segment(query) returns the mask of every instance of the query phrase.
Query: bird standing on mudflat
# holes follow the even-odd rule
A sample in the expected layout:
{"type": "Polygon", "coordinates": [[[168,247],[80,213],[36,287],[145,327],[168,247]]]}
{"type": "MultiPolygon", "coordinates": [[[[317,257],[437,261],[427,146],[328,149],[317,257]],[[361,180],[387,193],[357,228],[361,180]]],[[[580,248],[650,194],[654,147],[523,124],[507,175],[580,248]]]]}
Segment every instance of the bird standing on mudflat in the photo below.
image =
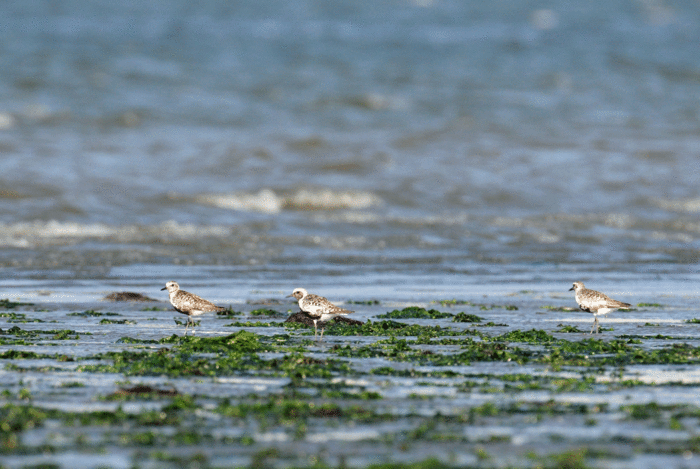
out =
{"type": "Polygon", "coordinates": [[[208,312],[213,312],[224,311],[226,308],[215,305],[209,301],[202,298],[194,294],[181,290],[177,282],[169,281],[161,291],[168,290],[169,294],[169,299],[175,310],[188,316],[185,331],[185,335],[187,335],[187,329],[190,323],[194,324],[192,317],[201,315],[208,312]]]}
{"type": "Polygon", "coordinates": [[[590,333],[593,334],[593,329],[598,333],[600,328],[598,319],[598,315],[604,315],[618,309],[627,309],[633,306],[631,304],[618,301],[610,298],[606,295],[598,291],[587,289],[582,282],[574,282],[572,288],[568,291],[575,291],[575,299],[581,310],[592,313],[595,319],[590,333]]]}
{"type": "MultiPolygon", "coordinates": [[[[354,312],[339,307],[331,303],[328,299],[314,294],[309,294],[304,288],[296,288],[289,297],[293,297],[298,300],[299,306],[302,312],[306,313],[313,321],[315,329],[315,338],[317,335],[318,322],[323,323],[337,316],[350,314],[354,312]]],[[[325,327],[323,324],[320,338],[322,338],[325,327]]]]}

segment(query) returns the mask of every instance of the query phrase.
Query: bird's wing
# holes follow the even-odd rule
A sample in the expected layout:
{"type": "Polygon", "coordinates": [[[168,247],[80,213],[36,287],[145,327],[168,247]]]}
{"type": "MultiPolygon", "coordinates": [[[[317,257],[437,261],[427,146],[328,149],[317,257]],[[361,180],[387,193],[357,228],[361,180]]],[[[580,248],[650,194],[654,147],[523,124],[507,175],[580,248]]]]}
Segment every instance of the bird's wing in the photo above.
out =
{"type": "Polygon", "coordinates": [[[331,314],[350,314],[355,312],[333,305],[333,307],[330,311],[331,314]]]}
{"type": "Polygon", "coordinates": [[[225,308],[215,305],[209,301],[200,297],[197,295],[181,291],[180,290],[176,296],[176,301],[178,301],[179,306],[179,310],[190,311],[194,310],[209,311],[223,311],[225,308]]]}
{"type": "Polygon", "coordinates": [[[333,304],[325,298],[314,294],[309,294],[304,298],[302,307],[303,311],[313,315],[328,314],[348,314],[353,312],[339,307],[333,304]]]}
{"type": "Polygon", "coordinates": [[[590,309],[595,310],[602,308],[620,308],[631,307],[630,304],[621,302],[617,300],[612,299],[606,295],[600,292],[592,290],[586,290],[586,294],[582,302],[582,307],[585,306],[590,309]]]}
{"type": "Polygon", "coordinates": [[[612,299],[610,299],[609,307],[610,306],[618,308],[629,308],[633,306],[631,304],[612,299]]]}

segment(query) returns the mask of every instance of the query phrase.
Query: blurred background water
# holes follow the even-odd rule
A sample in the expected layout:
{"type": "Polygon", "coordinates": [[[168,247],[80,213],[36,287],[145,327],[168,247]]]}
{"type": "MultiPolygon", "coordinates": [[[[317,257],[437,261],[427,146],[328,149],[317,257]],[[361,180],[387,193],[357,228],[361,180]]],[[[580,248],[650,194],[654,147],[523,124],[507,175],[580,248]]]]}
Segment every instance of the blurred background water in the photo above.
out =
{"type": "Polygon", "coordinates": [[[528,2],[436,0],[358,2],[346,0],[223,1],[21,1],[0,2],[0,261],[3,291],[52,286],[41,281],[55,279],[63,289],[80,279],[97,281],[98,289],[130,285],[143,286],[175,279],[235,285],[241,297],[317,284],[353,296],[390,295],[402,286],[438,285],[456,293],[465,285],[495,282],[569,287],[571,281],[601,274],[635,283],[668,279],[697,294],[700,222],[700,2],[665,0],[528,2]]]}

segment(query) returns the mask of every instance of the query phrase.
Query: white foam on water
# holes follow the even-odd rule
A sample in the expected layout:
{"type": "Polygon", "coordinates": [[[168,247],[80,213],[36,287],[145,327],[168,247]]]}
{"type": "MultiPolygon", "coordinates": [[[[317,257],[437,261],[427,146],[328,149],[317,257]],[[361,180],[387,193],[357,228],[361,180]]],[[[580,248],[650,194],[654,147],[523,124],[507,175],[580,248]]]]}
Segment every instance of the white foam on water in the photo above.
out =
{"type": "Polygon", "coordinates": [[[381,198],[370,192],[346,190],[316,189],[305,189],[290,193],[278,193],[270,189],[263,189],[255,193],[241,192],[226,194],[205,194],[194,197],[197,203],[233,210],[242,211],[259,212],[273,214],[286,210],[328,210],[351,209],[362,209],[380,205],[382,202],[381,198]]]}

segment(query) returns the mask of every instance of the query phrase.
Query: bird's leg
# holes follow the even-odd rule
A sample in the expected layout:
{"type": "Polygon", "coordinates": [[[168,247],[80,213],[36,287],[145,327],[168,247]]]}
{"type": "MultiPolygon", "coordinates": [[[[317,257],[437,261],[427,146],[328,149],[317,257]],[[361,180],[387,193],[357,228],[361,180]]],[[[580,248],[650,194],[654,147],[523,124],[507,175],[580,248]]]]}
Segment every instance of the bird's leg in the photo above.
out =
{"type": "Polygon", "coordinates": [[[186,326],[184,334],[185,336],[187,335],[187,331],[189,326],[191,317],[188,315],[186,323],[186,326]]]}
{"type": "Polygon", "coordinates": [[[315,337],[314,335],[315,339],[317,336],[317,320],[313,319],[315,330],[315,337]]]}
{"type": "Polygon", "coordinates": [[[323,335],[325,328],[325,326],[322,326],[322,330],[321,335],[319,339],[320,340],[322,340],[323,335]]]}

